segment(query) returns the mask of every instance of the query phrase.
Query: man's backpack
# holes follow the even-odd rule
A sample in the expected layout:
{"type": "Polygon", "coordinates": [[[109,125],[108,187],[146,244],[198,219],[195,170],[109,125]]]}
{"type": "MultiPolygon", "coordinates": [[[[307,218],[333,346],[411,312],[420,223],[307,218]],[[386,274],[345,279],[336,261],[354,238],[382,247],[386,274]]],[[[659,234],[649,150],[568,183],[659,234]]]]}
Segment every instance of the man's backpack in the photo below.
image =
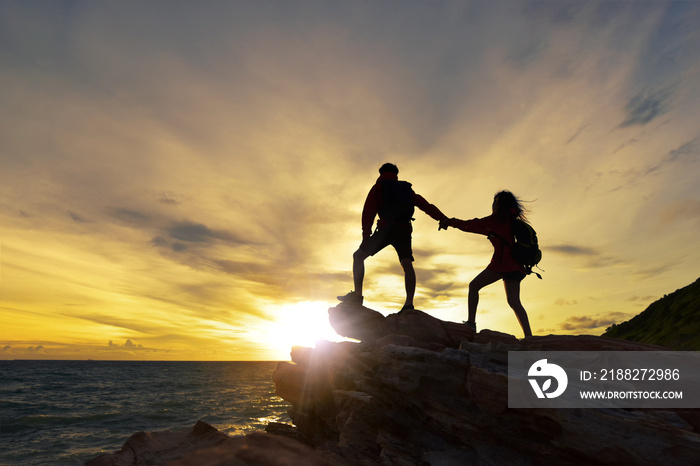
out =
{"type": "Polygon", "coordinates": [[[538,245],[537,235],[533,227],[525,221],[516,218],[512,223],[515,240],[515,244],[512,250],[513,256],[517,262],[524,266],[527,274],[534,273],[541,279],[541,274],[532,271],[532,268],[538,265],[542,258],[542,253],[538,245]]]}
{"type": "Polygon", "coordinates": [[[381,181],[382,187],[382,195],[379,213],[381,219],[390,223],[403,223],[411,221],[414,213],[413,191],[409,182],[390,179],[381,181]]]}

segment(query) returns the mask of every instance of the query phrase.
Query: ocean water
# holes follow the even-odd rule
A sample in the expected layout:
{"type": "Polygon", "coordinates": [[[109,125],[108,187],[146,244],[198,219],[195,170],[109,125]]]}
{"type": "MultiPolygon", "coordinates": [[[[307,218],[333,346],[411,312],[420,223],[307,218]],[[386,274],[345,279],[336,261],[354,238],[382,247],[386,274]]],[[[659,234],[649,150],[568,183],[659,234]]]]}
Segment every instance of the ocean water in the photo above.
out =
{"type": "Polygon", "coordinates": [[[287,411],[291,406],[274,394],[272,375],[277,363],[273,362],[143,362],[121,361],[0,361],[0,465],[80,465],[102,453],[117,451],[130,435],[138,431],[178,430],[192,427],[198,420],[202,420],[231,435],[240,435],[263,429],[271,421],[290,423],[287,411]]]}

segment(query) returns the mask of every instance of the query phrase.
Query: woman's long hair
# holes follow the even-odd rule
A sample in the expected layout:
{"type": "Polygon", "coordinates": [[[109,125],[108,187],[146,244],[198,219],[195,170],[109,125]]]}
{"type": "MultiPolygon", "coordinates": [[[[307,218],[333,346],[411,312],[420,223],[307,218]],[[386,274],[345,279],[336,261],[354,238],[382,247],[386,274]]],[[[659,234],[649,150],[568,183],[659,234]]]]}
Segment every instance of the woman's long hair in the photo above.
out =
{"type": "Polygon", "coordinates": [[[523,221],[528,222],[526,215],[528,211],[517,197],[509,191],[504,190],[497,193],[494,197],[494,205],[493,214],[500,220],[506,220],[519,219],[523,221]]]}

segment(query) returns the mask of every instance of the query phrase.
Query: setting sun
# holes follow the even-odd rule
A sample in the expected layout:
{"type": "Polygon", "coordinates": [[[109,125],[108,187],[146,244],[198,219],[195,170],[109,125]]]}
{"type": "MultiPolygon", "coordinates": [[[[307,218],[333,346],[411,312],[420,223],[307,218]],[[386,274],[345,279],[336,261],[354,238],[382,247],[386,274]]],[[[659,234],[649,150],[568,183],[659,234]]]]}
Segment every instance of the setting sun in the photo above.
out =
{"type": "Polygon", "coordinates": [[[305,301],[297,303],[278,307],[271,311],[277,317],[260,329],[260,339],[268,342],[270,351],[280,360],[288,360],[290,349],[294,346],[300,346],[315,347],[316,342],[320,340],[333,341],[342,341],[346,339],[338,335],[329,323],[328,315],[329,303],[320,301],[305,301]]]}

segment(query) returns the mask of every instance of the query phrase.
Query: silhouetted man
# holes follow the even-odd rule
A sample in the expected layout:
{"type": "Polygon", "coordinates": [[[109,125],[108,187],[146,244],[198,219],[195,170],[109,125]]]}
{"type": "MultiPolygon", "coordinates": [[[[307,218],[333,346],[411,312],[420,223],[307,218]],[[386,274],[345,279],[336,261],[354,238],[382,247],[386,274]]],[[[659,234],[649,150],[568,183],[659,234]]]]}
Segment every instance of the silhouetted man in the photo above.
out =
{"type": "Polygon", "coordinates": [[[353,274],[355,290],[337,298],[341,301],[359,304],[363,304],[363,282],[365,271],[364,262],[367,257],[372,256],[389,245],[393,246],[397,253],[405,275],[406,300],[402,310],[413,309],[413,301],[416,285],[416,275],[412,264],[414,260],[411,246],[412,228],[411,222],[415,206],[437,221],[445,222],[447,218],[439,209],[414,192],[410,183],[398,180],[398,167],[390,163],[386,163],[379,168],[380,175],[376,183],[369,192],[362,213],[362,242],[353,256],[353,274]],[[371,230],[377,215],[379,216],[376,231],[372,234],[371,230]]]}

